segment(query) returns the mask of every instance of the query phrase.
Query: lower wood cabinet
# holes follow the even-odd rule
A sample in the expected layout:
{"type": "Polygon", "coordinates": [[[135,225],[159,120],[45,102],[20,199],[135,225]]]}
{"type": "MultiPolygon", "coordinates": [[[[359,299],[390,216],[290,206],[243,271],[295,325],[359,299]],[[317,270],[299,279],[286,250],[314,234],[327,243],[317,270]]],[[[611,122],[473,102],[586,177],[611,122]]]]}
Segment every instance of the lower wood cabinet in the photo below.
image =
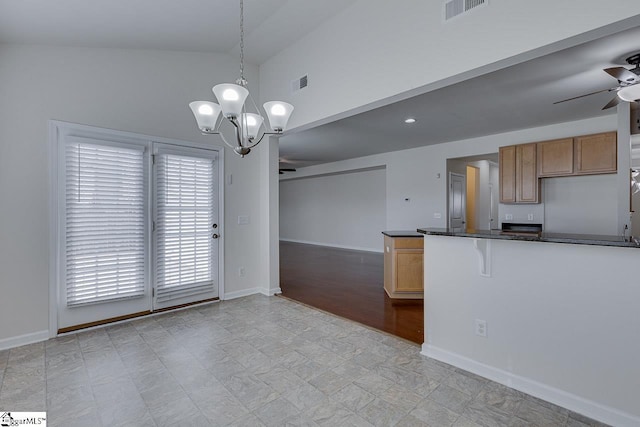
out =
{"type": "Polygon", "coordinates": [[[423,264],[423,237],[392,237],[384,235],[384,289],[390,298],[420,299],[423,298],[424,281],[423,264]]]}

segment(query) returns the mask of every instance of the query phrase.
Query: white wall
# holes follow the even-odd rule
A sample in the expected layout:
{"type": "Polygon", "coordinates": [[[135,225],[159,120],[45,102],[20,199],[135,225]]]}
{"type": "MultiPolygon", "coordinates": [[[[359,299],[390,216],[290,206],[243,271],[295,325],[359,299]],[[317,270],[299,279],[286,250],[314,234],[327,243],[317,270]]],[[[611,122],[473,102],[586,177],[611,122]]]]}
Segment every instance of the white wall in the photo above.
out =
{"type": "MultiPolygon", "coordinates": [[[[386,230],[411,229],[422,227],[446,227],[446,209],[447,187],[446,181],[447,159],[497,152],[500,146],[546,140],[571,136],[615,130],[617,125],[616,115],[608,116],[476,138],[472,139],[405,150],[301,168],[296,172],[285,175],[281,180],[380,166],[386,166],[386,230]],[[440,214],[441,218],[435,218],[435,214],[440,214]],[[410,202],[405,202],[405,198],[410,198],[410,202]]],[[[536,205],[500,205],[500,221],[504,220],[504,214],[509,213],[514,215],[513,222],[527,222],[527,213],[534,213],[534,222],[544,222],[544,204],[536,205]]],[[[584,181],[575,181],[575,190],[587,198],[592,197],[583,191],[594,184],[587,176],[584,181]]],[[[616,209],[615,194],[602,200],[601,213],[616,209]]],[[[617,215],[612,216],[596,226],[609,230],[617,225],[617,215]]],[[[603,185],[609,182],[608,176],[600,176],[594,180],[600,180],[603,185]]],[[[590,233],[584,229],[583,233],[590,233]]]]}
{"type": "MultiPolygon", "coordinates": [[[[49,118],[65,121],[190,141],[213,141],[217,138],[199,135],[187,103],[197,99],[212,99],[211,86],[219,82],[230,81],[237,77],[237,60],[227,55],[206,55],[197,53],[4,45],[0,45],[0,292],[5,303],[0,311],[0,340],[48,330],[49,241],[48,218],[48,163],[47,128],[49,118]]],[[[258,155],[241,159],[227,151],[225,168],[227,174],[233,174],[233,184],[226,186],[225,273],[226,291],[232,293],[258,287],[266,280],[258,262],[259,258],[260,212],[258,155]],[[237,226],[237,215],[251,215],[251,225],[237,226]],[[247,272],[246,278],[238,278],[237,270],[243,264],[247,272]]],[[[246,67],[251,82],[257,82],[256,67],[246,67]]]]}
{"type": "Polygon", "coordinates": [[[281,180],[280,185],[280,239],[285,240],[354,249],[382,252],[382,237],[381,232],[385,230],[386,222],[385,216],[386,208],[386,169],[374,169],[326,176],[312,177],[293,180],[281,180]]]}
{"type": "Polygon", "coordinates": [[[617,205],[616,174],[575,177],[549,178],[543,179],[545,207],[545,231],[550,232],[615,235],[621,235],[623,231],[618,229],[617,216],[617,205]]]}
{"type": "Polygon", "coordinates": [[[636,279],[640,258],[640,249],[547,243],[491,240],[491,278],[481,277],[479,273],[479,255],[474,246],[474,239],[449,237],[425,236],[425,343],[423,353],[616,426],[640,426],[640,407],[637,400],[640,395],[640,318],[637,313],[640,290],[636,279]],[[486,338],[475,335],[475,319],[486,320],[488,333],[486,338]]]}
{"type": "Polygon", "coordinates": [[[260,82],[264,99],[283,99],[296,105],[296,111],[291,120],[291,128],[304,126],[349,112],[353,113],[388,103],[391,97],[398,98],[418,94],[592,39],[597,35],[582,33],[634,16],[634,21],[620,23],[598,32],[597,36],[636,26],[640,20],[640,2],[636,0],[617,0],[605,2],[598,0],[540,0],[528,2],[498,0],[490,1],[489,6],[442,24],[442,1],[396,0],[360,0],[260,66],[260,82]],[[290,82],[306,74],[309,76],[309,87],[291,94],[290,82]],[[579,38],[564,40],[582,34],[579,38]],[[566,40],[553,46],[548,45],[566,40]]]}

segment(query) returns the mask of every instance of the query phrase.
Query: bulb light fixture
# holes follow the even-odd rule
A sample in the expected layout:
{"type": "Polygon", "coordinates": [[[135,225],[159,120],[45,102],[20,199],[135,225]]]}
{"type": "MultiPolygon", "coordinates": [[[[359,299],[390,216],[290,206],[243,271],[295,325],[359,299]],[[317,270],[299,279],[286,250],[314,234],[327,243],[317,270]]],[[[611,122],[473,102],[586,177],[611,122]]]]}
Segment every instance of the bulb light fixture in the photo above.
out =
{"type": "Polygon", "coordinates": [[[206,101],[193,101],[189,105],[196,120],[199,130],[204,134],[220,136],[224,143],[234,150],[234,152],[242,157],[250,153],[252,148],[258,145],[266,135],[278,135],[283,133],[294,108],[291,104],[280,101],[272,101],[264,103],[263,107],[266,113],[272,132],[262,128],[265,120],[246,87],[248,83],[244,76],[244,2],[240,0],[240,75],[235,84],[226,83],[216,85],[212,89],[218,103],[206,101]],[[220,130],[221,125],[225,120],[232,124],[235,131],[235,141],[232,145],[220,130]],[[248,112],[247,103],[252,108],[254,112],[248,112]]]}
{"type": "Polygon", "coordinates": [[[618,97],[623,101],[632,102],[640,100],[640,84],[635,84],[633,85],[624,87],[620,89],[617,93],[618,97]]]}

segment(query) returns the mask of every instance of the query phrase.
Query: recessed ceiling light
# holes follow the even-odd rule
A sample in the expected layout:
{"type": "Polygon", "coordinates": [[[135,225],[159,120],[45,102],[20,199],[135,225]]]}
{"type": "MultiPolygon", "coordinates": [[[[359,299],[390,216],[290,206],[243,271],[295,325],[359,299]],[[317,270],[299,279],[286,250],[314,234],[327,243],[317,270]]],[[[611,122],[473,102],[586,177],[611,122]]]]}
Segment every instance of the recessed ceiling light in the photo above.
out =
{"type": "Polygon", "coordinates": [[[414,118],[407,118],[403,121],[407,124],[411,124],[416,122],[416,119],[414,118]]]}

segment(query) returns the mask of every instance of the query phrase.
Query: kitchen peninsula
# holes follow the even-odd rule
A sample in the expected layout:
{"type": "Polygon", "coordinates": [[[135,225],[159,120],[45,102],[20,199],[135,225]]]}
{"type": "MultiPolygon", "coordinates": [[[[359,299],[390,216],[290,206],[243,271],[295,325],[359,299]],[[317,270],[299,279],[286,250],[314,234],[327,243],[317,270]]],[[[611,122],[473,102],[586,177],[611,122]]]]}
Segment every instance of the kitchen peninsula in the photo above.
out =
{"type": "Polygon", "coordinates": [[[640,392],[640,302],[640,247],[634,239],[626,240],[621,237],[548,233],[529,235],[510,235],[495,231],[454,232],[449,229],[418,229],[424,236],[425,315],[425,340],[422,351],[424,355],[437,359],[610,424],[623,426],[640,425],[640,406],[636,403],[640,392]]]}

